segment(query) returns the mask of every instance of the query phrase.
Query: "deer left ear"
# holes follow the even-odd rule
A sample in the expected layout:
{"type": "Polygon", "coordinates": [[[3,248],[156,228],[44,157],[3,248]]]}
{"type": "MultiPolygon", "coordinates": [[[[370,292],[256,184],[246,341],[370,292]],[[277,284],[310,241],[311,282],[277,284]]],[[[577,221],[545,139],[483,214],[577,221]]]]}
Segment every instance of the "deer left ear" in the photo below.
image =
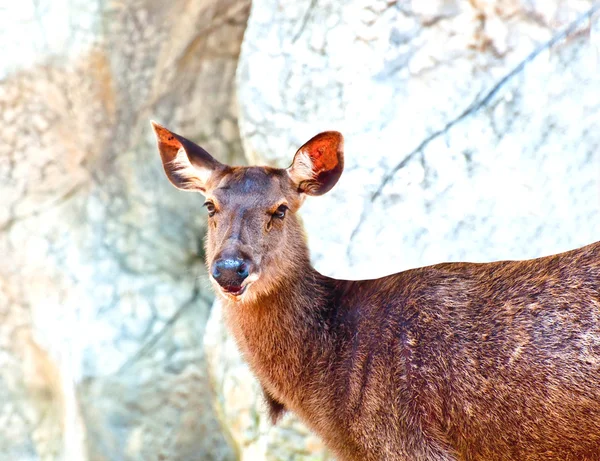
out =
{"type": "Polygon", "coordinates": [[[206,185],[213,174],[228,168],[216,160],[202,148],[191,141],[169,130],[152,120],[151,123],[156,136],[158,148],[166,175],[172,184],[179,189],[206,193],[206,185]]]}
{"type": "Polygon", "coordinates": [[[297,186],[299,191],[314,196],[322,195],[332,189],[339,179],[343,170],[343,135],[336,131],[326,131],[315,136],[302,146],[296,153],[292,164],[287,170],[289,177],[297,186]]]}

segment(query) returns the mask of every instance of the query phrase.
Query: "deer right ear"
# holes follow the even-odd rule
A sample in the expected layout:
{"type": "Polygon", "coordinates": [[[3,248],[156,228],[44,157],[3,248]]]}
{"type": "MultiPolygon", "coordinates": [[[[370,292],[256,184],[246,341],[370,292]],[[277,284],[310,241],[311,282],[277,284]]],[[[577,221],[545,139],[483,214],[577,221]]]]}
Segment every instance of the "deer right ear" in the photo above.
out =
{"type": "Polygon", "coordinates": [[[227,168],[215,159],[201,147],[183,137],[172,132],[154,121],[150,121],[157,139],[157,145],[167,177],[174,186],[182,190],[206,192],[206,185],[210,177],[217,171],[227,168]]]}
{"type": "Polygon", "coordinates": [[[343,170],[343,135],[336,131],[327,131],[317,135],[304,144],[296,153],[292,164],[287,170],[290,179],[296,184],[298,191],[311,195],[321,195],[329,191],[338,181],[343,170]]]}

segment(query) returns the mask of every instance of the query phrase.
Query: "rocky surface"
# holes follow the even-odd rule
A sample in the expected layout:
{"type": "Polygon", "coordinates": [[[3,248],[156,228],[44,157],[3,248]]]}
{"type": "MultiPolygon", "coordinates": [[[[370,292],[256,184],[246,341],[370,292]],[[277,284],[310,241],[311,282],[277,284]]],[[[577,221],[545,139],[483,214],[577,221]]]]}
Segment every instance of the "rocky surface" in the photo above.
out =
{"type": "Polygon", "coordinates": [[[216,416],[201,341],[213,296],[204,285],[202,240],[204,221],[200,197],[177,191],[165,180],[148,121],[152,117],[204,144],[228,160],[242,159],[237,123],[234,75],[249,8],[249,1],[143,1],[133,2],[15,2],[0,9],[0,39],[3,51],[0,87],[0,241],[0,311],[3,320],[0,327],[0,417],[0,460],[234,460],[235,451],[216,416]]]}

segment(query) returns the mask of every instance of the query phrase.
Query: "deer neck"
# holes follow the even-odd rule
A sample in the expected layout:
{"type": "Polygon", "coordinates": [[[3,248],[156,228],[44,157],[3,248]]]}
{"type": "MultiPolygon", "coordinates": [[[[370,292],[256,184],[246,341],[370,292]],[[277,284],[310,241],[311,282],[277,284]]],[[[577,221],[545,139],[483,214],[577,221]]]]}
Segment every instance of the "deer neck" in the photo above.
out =
{"type": "Polygon", "coordinates": [[[237,342],[245,358],[263,386],[274,397],[289,405],[302,400],[301,390],[302,384],[307,382],[305,374],[312,374],[323,353],[328,350],[329,336],[324,320],[324,315],[333,298],[336,281],[322,275],[312,268],[307,260],[305,264],[289,271],[276,290],[249,303],[237,303],[226,300],[224,307],[225,319],[237,342]]]}

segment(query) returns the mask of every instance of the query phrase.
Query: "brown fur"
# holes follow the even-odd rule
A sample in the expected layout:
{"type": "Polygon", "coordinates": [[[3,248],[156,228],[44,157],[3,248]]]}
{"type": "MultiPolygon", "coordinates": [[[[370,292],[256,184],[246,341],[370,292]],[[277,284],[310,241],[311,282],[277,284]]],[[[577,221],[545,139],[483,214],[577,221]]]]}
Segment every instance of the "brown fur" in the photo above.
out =
{"type": "MultiPolygon", "coordinates": [[[[244,356],[263,387],[273,421],[289,408],[319,434],[340,460],[467,461],[599,461],[600,457],[600,242],[562,254],[526,261],[506,261],[484,264],[448,263],[415,269],[374,280],[354,281],[336,280],[320,274],[311,267],[302,227],[295,213],[307,191],[299,189],[300,180],[282,170],[255,167],[235,168],[219,169],[203,187],[219,211],[209,222],[207,257],[209,266],[224,248],[233,248],[251,258],[255,279],[241,297],[222,294],[226,320],[244,356]],[[273,222],[270,212],[284,201],[290,208],[285,219],[273,222]]],[[[319,180],[312,178],[313,189],[319,180]]]]}

